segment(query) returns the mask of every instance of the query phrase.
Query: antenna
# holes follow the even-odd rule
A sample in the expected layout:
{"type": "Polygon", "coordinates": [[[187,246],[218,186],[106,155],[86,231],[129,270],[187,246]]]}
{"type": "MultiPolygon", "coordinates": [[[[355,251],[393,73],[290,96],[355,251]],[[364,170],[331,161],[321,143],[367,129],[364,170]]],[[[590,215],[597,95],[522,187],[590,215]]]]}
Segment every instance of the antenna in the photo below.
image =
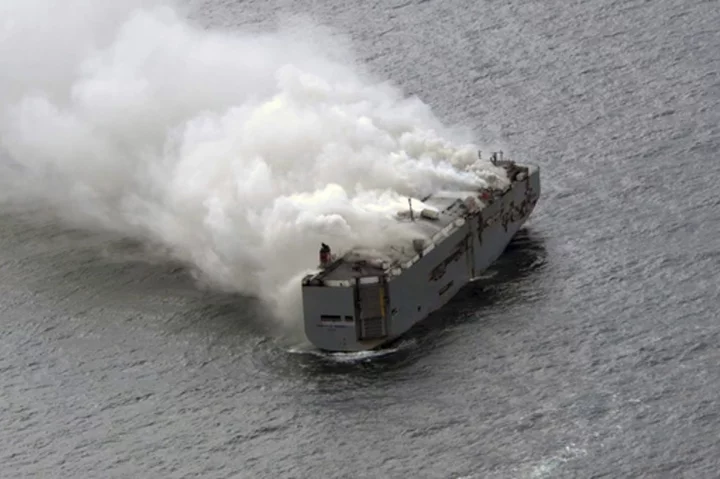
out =
{"type": "Polygon", "coordinates": [[[408,200],[410,216],[411,221],[414,221],[414,215],[412,207],[412,199],[410,198],[408,198],[408,200]]]}

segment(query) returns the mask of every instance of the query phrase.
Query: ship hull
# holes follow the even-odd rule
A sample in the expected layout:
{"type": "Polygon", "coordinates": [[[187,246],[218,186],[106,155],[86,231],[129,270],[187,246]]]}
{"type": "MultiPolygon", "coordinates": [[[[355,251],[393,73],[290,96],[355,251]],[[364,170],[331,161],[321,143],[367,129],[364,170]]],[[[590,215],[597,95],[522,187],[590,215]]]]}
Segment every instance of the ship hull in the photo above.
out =
{"type": "Polygon", "coordinates": [[[480,211],[463,217],[463,223],[402,273],[391,277],[382,276],[357,279],[354,284],[343,287],[303,285],[303,307],[306,336],[313,345],[322,350],[337,352],[351,352],[375,349],[399,338],[433,312],[441,308],[465,286],[495,262],[527,220],[537,203],[540,192],[539,169],[531,166],[524,181],[514,182],[510,190],[480,211]]]}

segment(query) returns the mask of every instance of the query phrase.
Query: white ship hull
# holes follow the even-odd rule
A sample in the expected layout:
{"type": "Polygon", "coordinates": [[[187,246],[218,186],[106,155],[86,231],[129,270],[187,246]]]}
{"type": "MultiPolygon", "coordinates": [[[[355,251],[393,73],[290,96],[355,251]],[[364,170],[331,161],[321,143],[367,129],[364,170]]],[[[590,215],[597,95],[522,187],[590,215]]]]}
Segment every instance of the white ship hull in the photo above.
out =
{"type": "Polygon", "coordinates": [[[400,337],[416,324],[447,303],[464,286],[485,271],[502,253],[534,209],[540,195],[540,180],[538,167],[521,167],[522,173],[515,178],[515,170],[510,188],[476,211],[463,208],[447,208],[447,224],[442,235],[420,254],[399,268],[395,266],[383,269],[368,267],[347,268],[347,264],[335,264],[328,267],[328,273],[306,278],[303,282],[302,291],[305,333],[311,343],[322,350],[350,352],[374,349],[400,337]]]}

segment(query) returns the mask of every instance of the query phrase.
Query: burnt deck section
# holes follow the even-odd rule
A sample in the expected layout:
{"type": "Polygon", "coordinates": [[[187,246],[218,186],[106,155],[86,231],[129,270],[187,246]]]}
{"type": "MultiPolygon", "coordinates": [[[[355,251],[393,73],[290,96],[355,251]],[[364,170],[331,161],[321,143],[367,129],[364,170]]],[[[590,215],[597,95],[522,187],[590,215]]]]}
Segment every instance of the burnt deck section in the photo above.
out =
{"type": "Polygon", "coordinates": [[[393,271],[397,272],[410,266],[411,262],[442,241],[456,229],[462,226],[462,221],[476,214],[480,232],[487,226],[482,214],[483,210],[512,188],[512,184],[526,180],[528,176],[528,168],[507,160],[495,161],[494,164],[505,169],[510,182],[504,189],[486,188],[473,191],[454,191],[435,194],[424,197],[411,213],[409,209],[398,213],[397,221],[409,223],[410,227],[416,231],[416,240],[389,245],[381,251],[374,252],[364,252],[359,249],[351,250],[340,257],[334,259],[319,272],[303,278],[303,284],[311,286],[334,285],[346,285],[345,282],[354,282],[357,278],[385,276],[393,271]],[[423,215],[423,209],[431,210],[429,215],[423,215]]]}

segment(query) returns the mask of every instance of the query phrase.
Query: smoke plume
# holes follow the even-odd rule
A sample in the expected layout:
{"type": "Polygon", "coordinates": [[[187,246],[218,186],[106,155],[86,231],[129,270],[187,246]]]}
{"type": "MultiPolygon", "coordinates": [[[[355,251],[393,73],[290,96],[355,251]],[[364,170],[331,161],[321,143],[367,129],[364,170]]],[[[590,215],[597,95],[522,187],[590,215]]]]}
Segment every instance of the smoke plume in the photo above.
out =
{"type": "Polygon", "coordinates": [[[396,223],[392,215],[407,207],[407,196],[419,197],[440,188],[477,187],[489,181],[506,181],[501,170],[476,161],[476,148],[457,132],[443,127],[425,104],[360,71],[334,36],[320,29],[282,29],[264,34],[205,30],[192,24],[169,2],[66,0],[25,0],[0,3],[0,204],[39,205],[73,225],[121,234],[165,249],[170,257],[190,266],[214,286],[259,297],[281,318],[293,321],[301,317],[299,278],[316,268],[320,241],[328,242],[337,253],[357,245],[378,249],[398,236],[412,237],[410,226],[396,223]]]}

